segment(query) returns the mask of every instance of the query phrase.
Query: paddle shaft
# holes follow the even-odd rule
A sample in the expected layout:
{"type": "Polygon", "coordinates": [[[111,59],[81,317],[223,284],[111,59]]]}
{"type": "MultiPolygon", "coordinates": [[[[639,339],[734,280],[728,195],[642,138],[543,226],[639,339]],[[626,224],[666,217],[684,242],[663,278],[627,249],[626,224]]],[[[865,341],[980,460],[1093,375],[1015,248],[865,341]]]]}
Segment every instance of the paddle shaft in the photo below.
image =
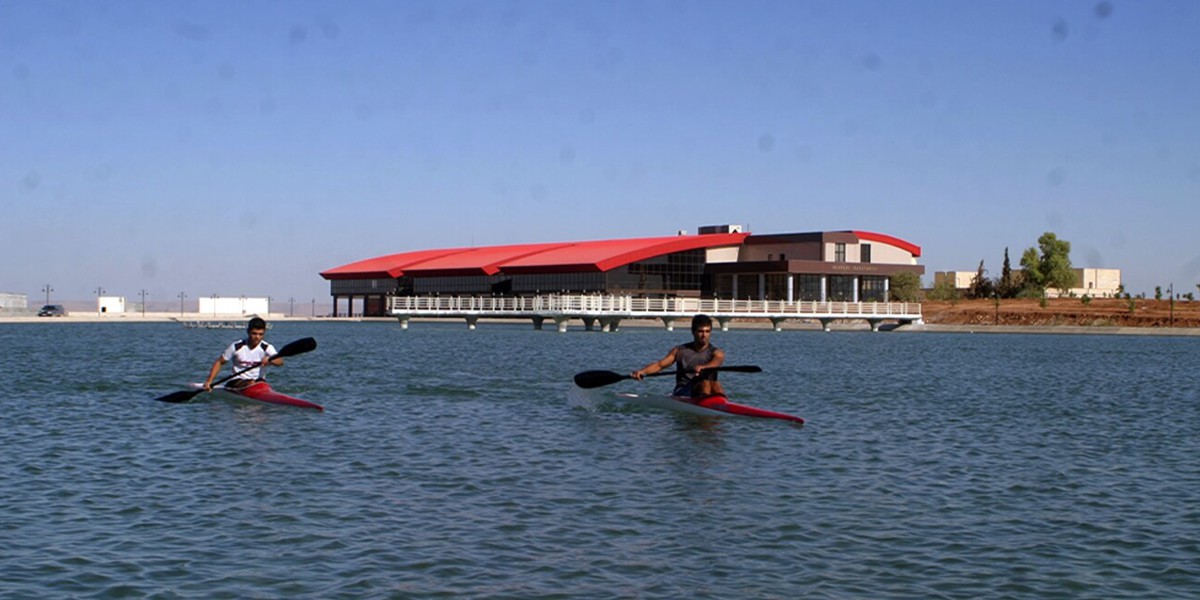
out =
{"type": "MultiPolygon", "coordinates": [[[[628,379],[633,379],[632,375],[618,373],[611,371],[588,371],[577,374],[574,379],[577,386],[586,389],[600,387],[628,379]]],[[[725,366],[708,368],[702,371],[758,373],[762,371],[761,367],[750,365],[745,366],[725,366]]],[[[677,375],[681,371],[663,371],[645,374],[644,377],[651,377],[671,375],[677,375]]]]}

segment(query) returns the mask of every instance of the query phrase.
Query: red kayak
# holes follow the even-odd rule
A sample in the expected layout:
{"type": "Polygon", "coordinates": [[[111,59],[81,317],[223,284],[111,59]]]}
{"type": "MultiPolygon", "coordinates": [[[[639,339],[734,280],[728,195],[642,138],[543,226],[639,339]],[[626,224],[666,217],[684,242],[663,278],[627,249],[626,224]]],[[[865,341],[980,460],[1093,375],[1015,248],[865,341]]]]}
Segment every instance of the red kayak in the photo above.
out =
{"type": "Polygon", "coordinates": [[[668,396],[641,395],[624,393],[618,393],[617,396],[629,403],[649,407],[702,416],[716,417],[737,416],[773,419],[782,420],[797,424],[805,424],[804,418],[784,413],[766,410],[746,405],[730,402],[726,396],[716,395],[699,398],[668,396]]]}
{"type": "MultiPolygon", "coordinates": [[[[237,400],[312,409],[323,411],[323,407],[314,403],[277,392],[265,381],[260,381],[246,387],[240,388],[215,387],[212,392],[222,398],[237,400]]],[[[202,388],[203,384],[191,384],[195,388],[202,388]]]]}

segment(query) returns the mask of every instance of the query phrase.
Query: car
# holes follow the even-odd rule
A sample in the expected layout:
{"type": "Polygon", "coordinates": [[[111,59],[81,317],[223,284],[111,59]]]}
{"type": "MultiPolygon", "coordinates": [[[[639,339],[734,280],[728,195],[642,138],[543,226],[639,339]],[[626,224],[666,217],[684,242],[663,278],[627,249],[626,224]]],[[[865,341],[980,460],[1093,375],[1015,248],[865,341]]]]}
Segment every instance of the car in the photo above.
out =
{"type": "Polygon", "coordinates": [[[40,317],[62,317],[68,314],[62,305],[52,304],[47,304],[40,309],[37,314],[40,317]]]}

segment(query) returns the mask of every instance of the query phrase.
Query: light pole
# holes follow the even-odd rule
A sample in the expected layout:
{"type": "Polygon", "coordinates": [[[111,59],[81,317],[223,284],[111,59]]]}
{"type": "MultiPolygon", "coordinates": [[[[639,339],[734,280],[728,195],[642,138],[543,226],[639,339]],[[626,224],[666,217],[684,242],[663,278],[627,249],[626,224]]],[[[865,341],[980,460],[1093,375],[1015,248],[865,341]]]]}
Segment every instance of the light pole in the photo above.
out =
{"type": "Polygon", "coordinates": [[[213,301],[213,316],[215,317],[217,313],[217,299],[218,297],[216,293],[213,293],[211,297],[213,301]]]}
{"type": "Polygon", "coordinates": [[[181,291],[178,295],[180,302],[180,316],[182,317],[184,313],[184,300],[187,296],[186,293],[181,291]]]}
{"type": "Polygon", "coordinates": [[[43,291],[46,295],[46,300],[45,304],[49,305],[50,301],[50,295],[54,290],[50,284],[46,284],[41,291],[43,291]]]}
{"type": "Polygon", "coordinates": [[[312,317],[315,318],[315,299],[314,297],[311,301],[312,307],[312,317]]]}
{"type": "Polygon", "coordinates": [[[143,318],[145,317],[146,309],[145,305],[145,301],[147,294],[146,290],[142,289],[141,288],[140,293],[142,301],[142,314],[143,318]]]}
{"type": "Polygon", "coordinates": [[[102,287],[98,286],[95,291],[97,298],[97,313],[99,314],[101,311],[101,305],[100,307],[101,300],[101,296],[106,293],[102,287]]]}
{"type": "Polygon", "coordinates": [[[289,317],[294,317],[294,297],[289,297],[289,317]]]}

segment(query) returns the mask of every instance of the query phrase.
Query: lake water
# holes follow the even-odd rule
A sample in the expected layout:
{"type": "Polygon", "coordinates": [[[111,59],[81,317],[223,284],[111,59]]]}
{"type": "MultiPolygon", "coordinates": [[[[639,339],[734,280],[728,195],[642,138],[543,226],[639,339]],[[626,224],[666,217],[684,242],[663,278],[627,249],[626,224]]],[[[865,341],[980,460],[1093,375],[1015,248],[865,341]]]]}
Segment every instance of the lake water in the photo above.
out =
{"type": "Polygon", "coordinates": [[[736,401],[804,416],[805,427],[755,420],[702,421],[602,402],[608,391],[666,392],[666,379],[616,383],[582,402],[571,399],[571,375],[589,369],[631,370],[661,356],[688,333],[625,326],[619,333],[534,331],[529,324],[413,324],[280,322],[267,335],[276,346],[314,336],[320,347],[268,373],[276,388],[327,406],[326,413],[214,401],[172,405],[151,400],[199,379],[237,331],[188,330],[174,324],[0,324],[0,346],[8,357],[0,400],[0,596],[7,598],[980,598],[1195,598],[1200,588],[1200,414],[1196,381],[1199,340],[1192,338],[733,330],[713,335],[732,364],[761,364],[762,374],[726,374],[721,378],[736,401]]]}

